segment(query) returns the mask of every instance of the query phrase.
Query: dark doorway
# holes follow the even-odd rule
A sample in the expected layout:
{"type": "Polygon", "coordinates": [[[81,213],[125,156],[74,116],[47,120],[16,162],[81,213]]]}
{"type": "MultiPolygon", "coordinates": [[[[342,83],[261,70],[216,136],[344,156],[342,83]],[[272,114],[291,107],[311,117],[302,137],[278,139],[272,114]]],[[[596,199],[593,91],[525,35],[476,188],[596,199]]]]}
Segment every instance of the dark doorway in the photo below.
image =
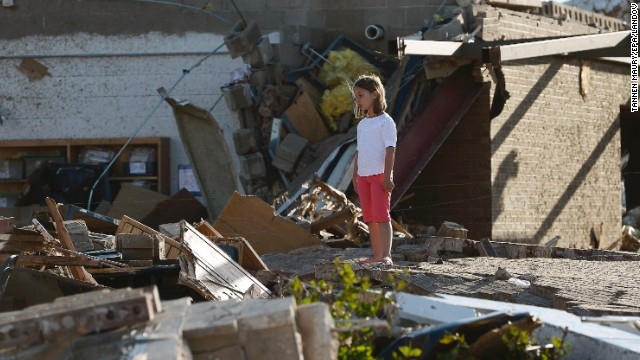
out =
{"type": "Polygon", "coordinates": [[[624,182],[626,206],[626,210],[630,210],[640,206],[640,141],[638,141],[638,134],[640,134],[640,112],[631,112],[628,105],[621,106],[620,119],[621,145],[622,167],[622,178],[624,182]]]}

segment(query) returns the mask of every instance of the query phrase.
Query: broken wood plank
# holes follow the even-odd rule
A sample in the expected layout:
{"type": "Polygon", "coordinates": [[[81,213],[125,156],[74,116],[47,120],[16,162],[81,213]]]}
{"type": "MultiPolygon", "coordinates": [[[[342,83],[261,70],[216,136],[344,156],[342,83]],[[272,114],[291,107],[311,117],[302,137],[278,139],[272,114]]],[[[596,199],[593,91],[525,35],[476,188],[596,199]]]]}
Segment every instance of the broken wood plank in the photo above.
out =
{"type": "Polygon", "coordinates": [[[248,270],[252,270],[256,271],[261,270],[268,270],[267,265],[262,260],[255,250],[247,240],[241,237],[237,237],[231,238],[225,237],[213,227],[210,223],[203,219],[200,223],[194,225],[195,228],[204,235],[211,239],[214,243],[233,244],[242,244],[242,250],[239,262],[242,267],[248,270]]]}
{"type": "Polygon", "coordinates": [[[203,220],[193,226],[204,235],[206,236],[213,237],[223,237],[223,235],[217,230],[208,222],[205,220],[203,220]]]}
{"type": "Polygon", "coordinates": [[[235,191],[213,225],[218,231],[226,237],[243,237],[249,242],[259,255],[271,252],[288,252],[294,249],[317,245],[321,245],[321,241],[310,233],[290,220],[275,214],[275,209],[256,196],[244,196],[235,191]]]}
{"type": "Polygon", "coordinates": [[[5,253],[14,253],[27,252],[44,251],[45,245],[45,240],[43,236],[39,235],[27,235],[5,234],[0,234],[0,252],[5,253]]]}
{"type": "Polygon", "coordinates": [[[148,234],[158,241],[164,241],[165,245],[165,258],[170,259],[176,259],[181,251],[181,244],[160,232],[153,229],[132,218],[124,215],[120,221],[116,233],[143,234],[148,234]]]}
{"type": "MultiPolygon", "coordinates": [[[[71,256],[52,256],[30,255],[18,255],[16,263],[17,266],[78,266],[99,267],[103,266],[103,262],[95,259],[91,259],[83,257],[71,256]]],[[[11,255],[4,254],[0,254],[0,261],[6,261],[11,255]]]]}
{"type": "Polygon", "coordinates": [[[242,299],[246,297],[267,297],[271,294],[267,288],[244,269],[215,244],[189,224],[184,219],[181,223],[181,242],[183,246],[183,251],[179,258],[181,270],[179,282],[194,289],[208,300],[242,299]]]}
{"type": "MultiPolygon", "coordinates": [[[[47,197],[46,200],[50,214],[54,221],[56,229],[60,242],[64,248],[71,250],[75,250],[69,234],[64,224],[56,203],[54,199],[47,197]]],[[[70,266],[69,269],[74,278],[85,281],[90,283],[97,284],[97,281],[81,266],[70,266]]]]}
{"type": "Polygon", "coordinates": [[[118,225],[118,220],[108,216],[93,212],[83,208],[70,204],[65,204],[63,205],[66,210],[67,220],[84,220],[90,231],[100,233],[113,235],[117,229],[118,225]]]}
{"type": "Polygon", "coordinates": [[[321,230],[327,229],[334,225],[340,224],[353,218],[353,214],[349,208],[346,208],[339,211],[329,215],[313,221],[310,226],[310,231],[313,233],[317,233],[321,230]]]}

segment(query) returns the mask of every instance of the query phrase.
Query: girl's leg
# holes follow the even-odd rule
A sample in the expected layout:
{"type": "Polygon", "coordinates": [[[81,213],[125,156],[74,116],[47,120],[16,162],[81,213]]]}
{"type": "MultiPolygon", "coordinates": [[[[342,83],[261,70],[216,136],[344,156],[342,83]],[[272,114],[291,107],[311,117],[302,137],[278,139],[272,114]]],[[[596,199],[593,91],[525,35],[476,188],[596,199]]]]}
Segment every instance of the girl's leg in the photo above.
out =
{"type": "Polygon", "coordinates": [[[369,261],[377,261],[382,260],[384,251],[383,247],[383,243],[381,242],[381,238],[380,227],[378,223],[374,222],[368,223],[370,239],[373,254],[369,261]]]}
{"type": "Polygon", "coordinates": [[[381,259],[391,261],[392,231],[392,227],[390,221],[385,221],[387,222],[382,222],[377,224],[380,241],[381,250],[380,255],[381,253],[381,259]]]}

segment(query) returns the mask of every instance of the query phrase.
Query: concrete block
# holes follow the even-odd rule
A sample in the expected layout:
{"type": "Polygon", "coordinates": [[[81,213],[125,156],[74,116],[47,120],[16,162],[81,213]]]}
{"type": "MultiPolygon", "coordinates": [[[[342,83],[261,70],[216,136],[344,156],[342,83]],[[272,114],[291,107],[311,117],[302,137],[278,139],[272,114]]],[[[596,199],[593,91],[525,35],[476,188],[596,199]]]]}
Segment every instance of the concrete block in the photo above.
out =
{"type": "Polygon", "coordinates": [[[441,237],[462,238],[466,238],[468,230],[461,225],[453,222],[444,221],[441,225],[437,232],[437,236],[441,237]]]}
{"type": "Polygon", "coordinates": [[[307,304],[297,307],[295,315],[296,319],[297,328],[302,338],[304,359],[307,360],[330,360],[338,358],[339,339],[336,332],[334,320],[326,303],[318,302],[317,303],[307,304]]]}
{"type": "Polygon", "coordinates": [[[261,37],[261,32],[256,22],[252,20],[246,26],[242,21],[238,21],[234,26],[229,34],[224,38],[224,42],[227,47],[232,58],[236,58],[250,52],[261,37]]]}
{"type": "Polygon", "coordinates": [[[241,308],[237,299],[232,299],[215,302],[204,302],[193,304],[190,308],[184,322],[183,335],[189,344],[189,346],[194,354],[214,353],[232,347],[236,347],[240,345],[238,334],[237,319],[241,308]]]}
{"type": "Polygon", "coordinates": [[[251,299],[245,300],[241,303],[242,307],[241,313],[238,319],[238,333],[246,355],[246,359],[298,360],[303,359],[302,344],[300,334],[296,331],[295,315],[296,301],[291,297],[266,300],[258,299],[251,299]]]}
{"type": "Polygon", "coordinates": [[[460,34],[464,33],[462,26],[462,17],[458,16],[449,22],[445,24],[439,25],[432,30],[424,32],[422,36],[423,40],[434,40],[439,41],[448,40],[460,34]]]}
{"type": "Polygon", "coordinates": [[[180,223],[169,223],[165,224],[161,224],[158,228],[159,232],[172,238],[178,237],[180,234],[180,223]]]}
{"type": "Polygon", "coordinates": [[[255,128],[245,128],[234,131],[233,135],[233,139],[237,155],[243,155],[256,152],[258,150],[257,141],[257,134],[255,128]]]}
{"type": "Polygon", "coordinates": [[[308,58],[301,53],[301,46],[283,43],[281,43],[274,47],[276,61],[281,65],[288,66],[292,68],[302,67],[305,63],[308,58]]]}
{"type": "Polygon", "coordinates": [[[250,88],[249,84],[243,83],[237,83],[221,87],[225,101],[229,109],[233,111],[248,107],[253,105],[253,99],[252,92],[250,88]]]}
{"type": "Polygon", "coordinates": [[[239,158],[243,177],[247,179],[254,179],[266,176],[266,168],[263,155],[259,152],[254,153],[246,155],[241,155],[239,158]]]}
{"type": "Polygon", "coordinates": [[[244,350],[240,345],[236,345],[219,349],[214,351],[201,353],[196,353],[192,351],[192,360],[201,360],[222,359],[226,359],[243,360],[247,359],[245,356],[244,350]]]}
{"type": "Polygon", "coordinates": [[[282,43],[294,45],[303,45],[309,42],[314,47],[321,47],[325,43],[324,33],[315,29],[302,25],[284,25],[280,31],[280,42],[282,43]]]}
{"type": "Polygon", "coordinates": [[[142,233],[140,234],[122,233],[116,235],[116,250],[122,253],[122,258],[126,260],[154,260],[154,250],[155,246],[153,237],[147,234],[142,233]]]}
{"type": "Polygon", "coordinates": [[[244,64],[248,64],[254,69],[263,69],[266,65],[270,63],[274,56],[274,52],[268,36],[263,36],[252,50],[242,56],[244,64]]]}
{"type": "Polygon", "coordinates": [[[74,246],[75,250],[84,252],[85,251],[89,251],[94,249],[93,243],[89,236],[89,231],[85,221],[83,220],[68,220],[63,222],[65,227],[70,235],[70,238],[74,246]]]}
{"type": "Polygon", "coordinates": [[[290,133],[285,138],[279,145],[276,151],[276,155],[272,161],[272,165],[288,173],[294,172],[293,171],[304,150],[309,142],[307,139],[296,134],[290,133]]]}
{"type": "Polygon", "coordinates": [[[246,332],[240,331],[240,335],[246,358],[247,359],[274,360],[304,360],[301,335],[295,331],[295,327],[291,325],[246,332]]]}

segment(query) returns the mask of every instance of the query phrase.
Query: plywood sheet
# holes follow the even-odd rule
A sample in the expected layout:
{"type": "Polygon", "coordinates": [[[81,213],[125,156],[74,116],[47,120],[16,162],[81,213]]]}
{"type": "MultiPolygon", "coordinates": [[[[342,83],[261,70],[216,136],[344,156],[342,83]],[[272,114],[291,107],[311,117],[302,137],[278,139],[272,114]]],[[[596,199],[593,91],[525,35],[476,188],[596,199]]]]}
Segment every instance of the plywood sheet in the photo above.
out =
{"type": "Polygon", "coordinates": [[[235,191],[229,201],[213,225],[215,229],[226,237],[242,237],[246,239],[259,255],[274,252],[288,252],[294,249],[322,244],[321,240],[315,237],[308,231],[290,220],[275,214],[274,208],[256,196],[244,196],[235,191]]]}

